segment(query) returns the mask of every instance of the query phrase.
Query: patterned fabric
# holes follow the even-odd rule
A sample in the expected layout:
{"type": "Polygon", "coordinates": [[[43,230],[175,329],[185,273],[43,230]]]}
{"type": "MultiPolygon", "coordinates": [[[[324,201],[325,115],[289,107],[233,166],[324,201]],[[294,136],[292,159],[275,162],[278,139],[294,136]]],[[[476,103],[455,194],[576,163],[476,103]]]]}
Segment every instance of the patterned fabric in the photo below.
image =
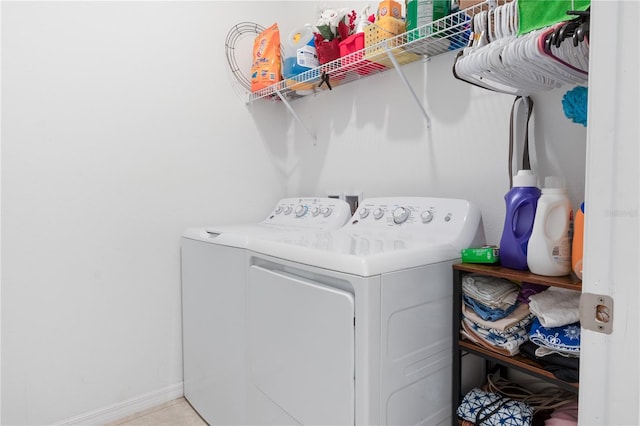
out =
{"type": "Polygon", "coordinates": [[[533,409],[527,404],[523,402],[504,397],[498,394],[490,392],[486,392],[478,388],[475,388],[466,394],[457,410],[457,415],[464,420],[472,422],[477,426],[530,426],[533,418],[533,409]]]}
{"type": "Polygon", "coordinates": [[[474,336],[481,339],[488,344],[495,347],[506,349],[511,356],[519,352],[519,346],[528,340],[528,335],[526,329],[522,327],[515,329],[512,333],[499,332],[500,334],[494,330],[489,330],[482,327],[477,324],[472,322],[466,318],[462,318],[466,326],[465,331],[467,327],[473,331],[474,336]]]}
{"type": "Polygon", "coordinates": [[[548,328],[541,325],[539,320],[536,316],[533,321],[529,335],[530,340],[539,346],[548,348],[560,352],[576,354],[580,354],[580,337],[581,331],[579,322],[577,322],[560,327],[556,327],[548,328]]]}

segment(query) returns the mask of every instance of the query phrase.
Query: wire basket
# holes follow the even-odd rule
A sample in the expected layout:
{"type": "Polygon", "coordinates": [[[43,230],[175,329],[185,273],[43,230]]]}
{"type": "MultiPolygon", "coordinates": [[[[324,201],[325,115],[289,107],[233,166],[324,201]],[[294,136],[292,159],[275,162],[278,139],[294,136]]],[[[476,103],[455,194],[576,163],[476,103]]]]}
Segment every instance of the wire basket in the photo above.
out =
{"type": "Polygon", "coordinates": [[[391,17],[387,17],[381,19],[377,22],[367,26],[364,30],[365,44],[365,53],[364,58],[387,67],[392,67],[393,65],[387,54],[387,49],[391,49],[393,56],[400,65],[413,62],[421,58],[413,53],[405,51],[401,46],[407,41],[402,37],[396,37],[400,34],[405,34],[405,22],[401,20],[391,17]]]}

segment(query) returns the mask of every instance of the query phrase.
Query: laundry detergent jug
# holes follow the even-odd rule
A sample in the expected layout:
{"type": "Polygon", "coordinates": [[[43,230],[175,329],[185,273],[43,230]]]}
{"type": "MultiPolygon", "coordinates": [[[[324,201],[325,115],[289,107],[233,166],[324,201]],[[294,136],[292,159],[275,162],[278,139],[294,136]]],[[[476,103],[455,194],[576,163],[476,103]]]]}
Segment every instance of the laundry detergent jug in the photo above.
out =
{"type": "Polygon", "coordinates": [[[585,212],[584,207],[584,201],[576,212],[574,222],[574,228],[572,246],[572,265],[573,271],[578,278],[582,280],[583,264],[584,238],[584,216],[585,212]]]}
{"type": "Polygon", "coordinates": [[[537,205],[541,192],[537,185],[537,176],[530,170],[520,170],[513,179],[513,187],[505,194],[506,210],[505,221],[500,243],[500,260],[502,266],[519,270],[527,270],[527,248],[533,228],[537,205]]]}
{"type": "Polygon", "coordinates": [[[545,180],[545,186],[538,201],[532,233],[529,242],[527,252],[527,263],[530,271],[536,274],[550,276],[561,276],[569,274],[571,270],[571,247],[570,236],[572,221],[572,210],[563,179],[549,176],[545,180]]]}
{"type": "Polygon", "coordinates": [[[310,25],[307,25],[302,28],[293,30],[284,41],[283,45],[284,55],[283,77],[289,78],[319,66],[314,40],[314,35],[310,25]]]}

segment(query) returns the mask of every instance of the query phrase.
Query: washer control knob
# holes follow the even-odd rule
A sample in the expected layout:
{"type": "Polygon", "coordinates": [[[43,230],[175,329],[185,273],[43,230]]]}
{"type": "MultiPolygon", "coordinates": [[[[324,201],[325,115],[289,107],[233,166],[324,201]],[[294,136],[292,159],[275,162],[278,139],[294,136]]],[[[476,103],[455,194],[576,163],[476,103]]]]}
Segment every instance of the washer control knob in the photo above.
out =
{"type": "Polygon", "coordinates": [[[447,213],[447,217],[446,215],[444,219],[446,223],[447,222],[448,222],[452,220],[452,215],[450,212],[448,215],[447,213]]]}
{"type": "Polygon", "coordinates": [[[300,205],[297,206],[294,212],[296,217],[300,217],[304,216],[307,212],[308,211],[308,207],[305,205],[300,204],[300,205]]]}
{"type": "Polygon", "coordinates": [[[284,207],[284,214],[287,215],[291,213],[292,212],[292,208],[291,206],[288,206],[284,207]]]}
{"type": "Polygon", "coordinates": [[[427,223],[431,222],[434,216],[433,211],[431,210],[426,210],[421,213],[421,219],[423,223],[427,223]]]}
{"type": "Polygon", "coordinates": [[[376,208],[373,213],[373,217],[377,220],[381,219],[384,215],[384,210],[381,208],[376,208]]]}
{"type": "Polygon", "coordinates": [[[281,213],[282,213],[283,209],[281,205],[277,206],[274,212],[277,215],[281,213]]]}
{"type": "Polygon", "coordinates": [[[324,217],[329,217],[332,213],[333,211],[331,207],[323,207],[325,208],[321,208],[321,213],[322,213],[324,217]]]}
{"type": "Polygon", "coordinates": [[[405,222],[410,216],[410,211],[408,208],[402,207],[397,207],[393,212],[393,217],[394,223],[399,224],[401,224],[405,222]]]}
{"type": "Polygon", "coordinates": [[[313,217],[318,216],[319,213],[320,215],[320,207],[316,206],[315,206],[311,209],[311,213],[313,217]]]}
{"type": "Polygon", "coordinates": [[[360,218],[362,219],[366,218],[369,214],[369,209],[365,207],[364,207],[360,209],[359,214],[360,218]]]}

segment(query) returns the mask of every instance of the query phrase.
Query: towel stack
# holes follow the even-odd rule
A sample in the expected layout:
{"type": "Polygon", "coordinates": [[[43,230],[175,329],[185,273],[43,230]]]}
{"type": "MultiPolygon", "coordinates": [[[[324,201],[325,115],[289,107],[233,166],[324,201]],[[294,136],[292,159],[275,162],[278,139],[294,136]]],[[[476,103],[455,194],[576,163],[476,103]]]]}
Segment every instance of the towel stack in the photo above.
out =
{"type": "Polygon", "coordinates": [[[462,316],[462,335],[477,344],[504,355],[510,356],[519,353],[519,347],[528,340],[528,327],[533,318],[528,306],[517,301],[520,288],[511,281],[475,274],[469,274],[463,277],[462,286],[463,297],[462,316]]]}
{"type": "Polygon", "coordinates": [[[536,361],[557,377],[568,382],[577,382],[579,378],[580,335],[579,308],[580,292],[553,287],[529,297],[529,309],[535,316],[529,332],[529,342],[521,347],[521,353],[525,356],[536,361]]]}

